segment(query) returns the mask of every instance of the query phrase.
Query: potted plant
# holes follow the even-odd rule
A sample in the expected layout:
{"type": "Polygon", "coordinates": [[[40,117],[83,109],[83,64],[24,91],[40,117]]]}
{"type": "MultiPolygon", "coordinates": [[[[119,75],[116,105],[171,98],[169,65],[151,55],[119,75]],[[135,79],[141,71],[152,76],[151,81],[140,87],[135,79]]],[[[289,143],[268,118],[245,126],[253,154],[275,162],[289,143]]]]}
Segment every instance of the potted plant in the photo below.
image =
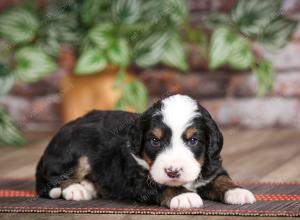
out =
{"type": "Polygon", "coordinates": [[[62,103],[64,120],[68,121],[83,114],[93,108],[109,109],[111,108],[141,111],[145,108],[147,100],[147,91],[142,83],[131,72],[138,67],[150,67],[160,62],[183,70],[187,69],[185,53],[180,31],[187,18],[187,10],[185,2],[180,0],[159,1],[149,0],[142,2],[138,0],[87,0],[83,1],[77,0],[62,1],[52,0],[42,4],[31,4],[36,2],[32,0],[29,5],[19,5],[1,14],[0,19],[1,59],[1,73],[2,93],[8,92],[16,79],[29,83],[35,82],[54,72],[60,65],[68,72],[61,79],[60,87],[63,100],[62,103]],[[62,51],[69,51],[63,54],[62,51]]]}

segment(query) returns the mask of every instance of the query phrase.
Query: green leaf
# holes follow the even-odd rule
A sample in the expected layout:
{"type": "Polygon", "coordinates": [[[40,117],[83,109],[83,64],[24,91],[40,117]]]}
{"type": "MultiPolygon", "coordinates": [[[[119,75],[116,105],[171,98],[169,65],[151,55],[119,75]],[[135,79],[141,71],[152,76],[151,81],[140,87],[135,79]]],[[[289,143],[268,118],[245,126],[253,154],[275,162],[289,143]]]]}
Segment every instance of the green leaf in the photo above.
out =
{"type": "Polygon", "coordinates": [[[187,23],[188,17],[188,11],[187,4],[185,0],[175,0],[159,1],[151,0],[149,1],[143,1],[143,4],[141,8],[142,15],[140,20],[146,25],[148,25],[154,29],[160,28],[165,29],[165,28],[178,30],[183,24],[187,23]]]}
{"type": "Polygon", "coordinates": [[[3,145],[21,145],[26,143],[26,141],[20,131],[12,120],[7,113],[7,112],[0,108],[0,144],[3,145]]]}
{"type": "Polygon", "coordinates": [[[141,1],[139,0],[116,0],[112,5],[112,17],[114,20],[115,21],[119,23],[131,24],[135,22],[139,19],[141,15],[141,11],[140,9],[141,5],[141,1]]]}
{"type": "Polygon", "coordinates": [[[121,88],[123,87],[121,86],[123,86],[126,74],[126,73],[125,69],[121,67],[117,74],[116,80],[114,81],[113,86],[114,89],[121,88]]]}
{"type": "Polygon", "coordinates": [[[239,0],[236,5],[232,12],[232,18],[238,25],[243,33],[247,35],[254,36],[260,34],[263,30],[272,20],[280,15],[280,11],[282,3],[282,0],[263,0],[265,1],[257,0],[239,0]]]}
{"type": "Polygon", "coordinates": [[[110,5],[111,7],[111,0],[100,0],[102,1],[96,0],[84,0],[82,4],[82,10],[81,16],[83,23],[87,24],[88,25],[92,25],[98,23],[99,21],[103,21],[103,18],[106,17],[106,13],[109,16],[111,16],[110,5]]]}
{"type": "Polygon", "coordinates": [[[95,45],[101,49],[105,49],[109,47],[113,42],[115,38],[115,36],[113,32],[113,24],[109,23],[104,23],[97,26],[90,30],[89,34],[89,38],[95,45]]]}
{"type": "Polygon", "coordinates": [[[24,47],[19,50],[15,53],[16,65],[15,72],[20,79],[26,82],[33,82],[37,81],[41,79],[47,75],[53,72],[57,69],[57,65],[53,59],[38,48],[36,47],[24,47]]]}
{"type": "Polygon", "coordinates": [[[54,41],[61,44],[62,43],[66,43],[77,44],[81,43],[81,25],[78,20],[78,17],[75,12],[62,12],[64,13],[59,13],[52,18],[46,18],[47,23],[46,21],[45,23],[39,30],[41,36],[43,37],[38,40],[43,40],[47,41],[45,43],[54,41]]]}
{"type": "Polygon", "coordinates": [[[0,96],[1,96],[9,92],[15,83],[15,78],[14,74],[10,73],[12,72],[6,68],[2,65],[0,63],[0,96]]]}
{"type": "Polygon", "coordinates": [[[236,40],[237,36],[228,29],[223,27],[215,30],[212,36],[210,49],[209,53],[210,57],[210,67],[214,69],[219,67],[223,65],[227,62],[229,56],[232,50],[232,46],[233,44],[236,40]]]}
{"type": "Polygon", "coordinates": [[[13,9],[6,12],[0,16],[0,36],[15,44],[24,43],[32,41],[36,35],[36,33],[39,27],[39,22],[37,18],[34,14],[27,10],[26,9],[16,8],[17,9],[13,9]]]}
{"type": "Polygon", "coordinates": [[[228,64],[232,67],[238,69],[244,69],[248,68],[252,65],[253,61],[253,55],[250,43],[245,37],[237,35],[228,29],[224,28],[219,28],[213,33],[210,49],[210,68],[217,68],[223,65],[228,64]]]}
{"type": "Polygon", "coordinates": [[[59,53],[61,46],[60,44],[57,40],[53,39],[49,38],[51,39],[43,39],[36,42],[36,47],[38,48],[46,54],[53,57],[57,57],[59,53]]]}
{"type": "Polygon", "coordinates": [[[142,39],[138,42],[137,43],[134,49],[134,56],[136,64],[141,67],[148,67],[157,63],[160,61],[164,51],[164,48],[169,38],[168,34],[166,33],[153,33],[155,34],[151,34],[144,39],[142,39]]]}
{"type": "Polygon", "coordinates": [[[205,17],[203,21],[205,25],[212,28],[216,28],[224,26],[231,26],[233,24],[229,15],[225,14],[217,13],[213,14],[211,14],[205,17]]]}
{"type": "Polygon", "coordinates": [[[292,34],[296,28],[298,23],[299,22],[280,16],[272,21],[263,31],[260,35],[259,37],[259,41],[263,44],[263,46],[269,50],[274,50],[279,49],[285,46],[288,42],[292,34]]]}
{"type": "Polygon", "coordinates": [[[107,49],[107,53],[108,59],[112,64],[115,64],[121,66],[127,66],[129,63],[130,56],[129,51],[129,46],[126,40],[124,39],[116,39],[112,45],[107,49]]]}
{"type": "Polygon", "coordinates": [[[123,97],[126,101],[126,105],[127,104],[133,107],[134,107],[135,110],[139,112],[143,112],[145,110],[147,103],[148,95],[147,90],[143,83],[139,81],[135,80],[136,81],[132,81],[125,85],[123,97]]]}
{"type": "Polygon", "coordinates": [[[126,100],[123,96],[120,98],[119,99],[116,103],[114,107],[114,110],[125,110],[126,106],[126,100]]]}
{"type": "Polygon", "coordinates": [[[169,0],[165,1],[160,1],[163,2],[165,4],[164,9],[164,13],[166,13],[170,18],[171,22],[177,25],[181,25],[187,21],[188,15],[188,11],[187,4],[185,0],[169,0]]]}
{"type": "Polygon", "coordinates": [[[262,60],[258,61],[257,65],[253,67],[253,71],[256,73],[257,79],[257,94],[260,96],[262,96],[266,94],[266,92],[267,92],[273,88],[273,84],[275,75],[274,67],[272,63],[270,61],[266,60],[262,60]]]}
{"type": "Polygon", "coordinates": [[[88,49],[90,50],[85,50],[79,58],[79,59],[75,67],[75,74],[79,75],[83,75],[95,73],[101,71],[106,68],[107,64],[107,61],[104,55],[100,50],[96,49],[88,49]]]}
{"type": "Polygon", "coordinates": [[[0,43],[0,63],[4,65],[9,66],[11,61],[11,59],[13,55],[13,48],[12,44],[5,40],[2,40],[1,38],[0,43]]]}
{"type": "Polygon", "coordinates": [[[168,42],[166,45],[162,58],[162,62],[170,66],[176,67],[177,68],[183,71],[187,71],[188,67],[186,54],[184,46],[184,42],[182,40],[179,35],[174,35],[168,42]]]}
{"type": "Polygon", "coordinates": [[[252,52],[250,42],[245,38],[240,36],[236,38],[236,39],[233,43],[231,49],[230,55],[228,57],[228,64],[232,67],[236,69],[246,69],[250,67],[251,67],[252,63],[253,63],[254,57],[252,52]]]}

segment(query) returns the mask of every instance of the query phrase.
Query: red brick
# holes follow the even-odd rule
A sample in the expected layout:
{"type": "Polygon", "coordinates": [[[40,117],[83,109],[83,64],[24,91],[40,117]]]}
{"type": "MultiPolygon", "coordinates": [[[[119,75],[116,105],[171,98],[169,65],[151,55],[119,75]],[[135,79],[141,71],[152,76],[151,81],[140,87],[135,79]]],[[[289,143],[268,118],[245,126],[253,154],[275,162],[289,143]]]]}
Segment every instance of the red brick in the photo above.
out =
{"type": "Polygon", "coordinates": [[[211,5],[210,0],[187,0],[188,7],[190,11],[205,11],[210,10],[211,5]]]}
{"type": "MultiPolygon", "coordinates": [[[[277,73],[275,78],[273,90],[266,95],[271,96],[281,96],[300,97],[300,69],[299,71],[295,71],[287,73],[283,72],[277,73]]],[[[228,94],[231,96],[245,97],[246,96],[256,96],[257,85],[256,76],[250,73],[249,74],[235,75],[231,77],[230,85],[228,88],[228,94]]]]}
{"type": "Polygon", "coordinates": [[[59,111],[59,107],[60,97],[57,95],[50,95],[43,97],[33,99],[29,99],[22,97],[8,95],[0,98],[0,104],[4,106],[8,111],[13,119],[17,122],[17,125],[21,128],[25,130],[30,129],[34,125],[35,129],[39,125],[45,125],[51,127],[56,126],[61,123],[59,111]]]}
{"type": "Polygon", "coordinates": [[[213,115],[214,119],[222,126],[228,126],[237,125],[242,127],[253,128],[278,127],[295,127],[300,128],[300,119],[299,115],[300,111],[300,103],[299,99],[293,98],[287,99],[283,97],[274,97],[272,98],[260,98],[262,99],[255,98],[233,99],[203,100],[200,103],[207,108],[209,112],[213,115]]]}
{"type": "Polygon", "coordinates": [[[58,87],[58,79],[56,75],[53,75],[35,83],[27,84],[29,83],[20,82],[19,80],[10,93],[11,94],[17,96],[21,96],[31,98],[31,97],[42,96],[49,94],[54,94],[58,93],[59,88],[58,87]]]}
{"type": "Polygon", "coordinates": [[[49,95],[47,96],[34,99],[31,106],[31,113],[33,113],[29,116],[32,121],[40,122],[57,123],[61,121],[60,118],[59,108],[61,99],[58,93],[53,95],[49,95]]]}
{"type": "MultiPolygon", "coordinates": [[[[182,93],[190,95],[197,98],[229,97],[249,97],[256,96],[257,92],[257,82],[256,75],[252,73],[241,73],[231,74],[220,71],[221,72],[196,72],[185,74],[174,71],[166,70],[145,70],[140,76],[143,82],[145,83],[149,90],[150,96],[154,97],[157,96],[162,96],[167,93],[182,93]]],[[[276,73],[273,90],[268,92],[267,96],[277,96],[296,97],[300,97],[300,69],[299,71],[283,72],[276,73]]]]}
{"type": "Polygon", "coordinates": [[[284,0],[283,3],[283,10],[286,11],[287,11],[287,13],[295,12],[299,12],[300,10],[300,1],[298,0],[284,0]]]}
{"type": "Polygon", "coordinates": [[[28,121],[27,118],[25,116],[31,113],[31,104],[29,100],[23,97],[19,97],[10,95],[5,95],[7,96],[0,97],[0,105],[4,107],[9,113],[14,120],[18,123],[18,126],[22,127],[24,124],[25,126],[28,121]]]}
{"type": "Polygon", "coordinates": [[[276,52],[273,52],[263,51],[263,56],[269,59],[273,62],[275,67],[279,70],[299,69],[300,71],[300,61],[299,63],[300,57],[300,41],[293,41],[290,43],[284,48],[276,52]]]}

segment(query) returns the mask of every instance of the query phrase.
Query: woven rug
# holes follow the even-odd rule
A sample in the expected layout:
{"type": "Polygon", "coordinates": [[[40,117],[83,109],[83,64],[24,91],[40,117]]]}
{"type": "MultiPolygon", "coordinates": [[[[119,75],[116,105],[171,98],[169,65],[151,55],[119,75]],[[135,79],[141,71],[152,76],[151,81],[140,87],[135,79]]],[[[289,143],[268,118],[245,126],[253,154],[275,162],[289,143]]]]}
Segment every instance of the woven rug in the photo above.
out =
{"type": "Polygon", "coordinates": [[[148,206],[143,204],[135,203],[131,201],[116,201],[100,199],[89,201],[66,201],[61,199],[57,200],[46,199],[37,197],[34,191],[34,181],[31,179],[0,179],[0,212],[21,213],[85,213],[108,214],[139,214],[162,215],[220,215],[243,216],[278,216],[295,217],[300,216],[300,182],[277,183],[271,182],[239,182],[242,186],[254,192],[257,199],[257,203],[250,205],[228,205],[211,201],[204,201],[204,207],[196,209],[174,210],[156,206],[148,206]]]}

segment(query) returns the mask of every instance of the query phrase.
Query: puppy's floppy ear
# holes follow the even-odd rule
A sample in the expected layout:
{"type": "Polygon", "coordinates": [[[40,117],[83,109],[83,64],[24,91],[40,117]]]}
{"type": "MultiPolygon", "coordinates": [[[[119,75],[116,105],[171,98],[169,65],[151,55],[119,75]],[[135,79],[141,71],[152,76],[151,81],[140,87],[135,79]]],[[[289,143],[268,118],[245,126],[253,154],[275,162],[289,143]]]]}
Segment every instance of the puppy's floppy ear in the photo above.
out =
{"type": "Polygon", "coordinates": [[[198,103],[199,109],[205,122],[205,123],[207,130],[207,134],[208,138],[207,142],[207,146],[205,154],[205,160],[203,168],[203,173],[201,174],[205,177],[208,177],[214,174],[222,165],[222,161],[220,155],[223,145],[223,136],[218,127],[216,123],[212,118],[208,111],[200,105],[198,103]]]}
{"type": "Polygon", "coordinates": [[[143,133],[142,116],[141,116],[135,120],[132,125],[129,129],[128,133],[129,145],[130,149],[134,155],[141,156],[142,150],[143,133]]]}
{"type": "Polygon", "coordinates": [[[130,148],[132,151],[132,153],[136,155],[141,157],[142,152],[143,138],[145,132],[149,125],[154,114],[157,110],[157,109],[160,105],[159,103],[155,103],[155,104],[143,113],[134,121],[132,125],[129,129],[128,136],[129,140],[130,148]]]}

